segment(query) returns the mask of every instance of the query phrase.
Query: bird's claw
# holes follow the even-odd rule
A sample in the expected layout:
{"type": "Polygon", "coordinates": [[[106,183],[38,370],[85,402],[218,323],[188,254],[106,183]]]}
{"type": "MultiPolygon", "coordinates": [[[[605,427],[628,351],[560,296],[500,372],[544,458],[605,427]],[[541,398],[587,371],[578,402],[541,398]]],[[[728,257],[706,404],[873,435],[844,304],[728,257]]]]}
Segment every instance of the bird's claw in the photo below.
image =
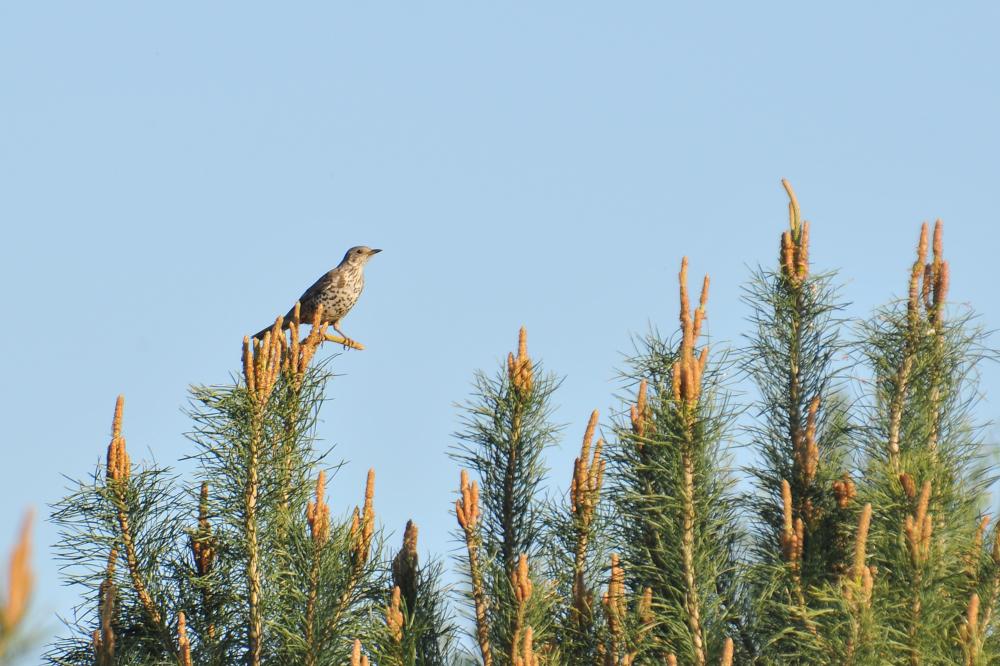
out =
{"type": "Polygon", "coordinates": [[[357,350],[363,350],[365,346],[353,339],[343,336],[338,336],[327,333],[323,338],[327,341],[342,345],[345,349],[350,348],[357,350]]]}

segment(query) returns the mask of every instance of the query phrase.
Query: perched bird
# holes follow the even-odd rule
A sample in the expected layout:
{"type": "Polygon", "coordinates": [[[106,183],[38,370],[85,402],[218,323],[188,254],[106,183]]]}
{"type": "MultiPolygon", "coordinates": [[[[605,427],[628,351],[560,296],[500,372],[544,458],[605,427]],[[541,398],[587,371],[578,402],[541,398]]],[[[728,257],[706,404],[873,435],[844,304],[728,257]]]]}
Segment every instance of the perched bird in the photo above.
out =
{"type": "MultiPolygon", "coordinates": [[[[339,264],[321,277],[299,297],[300,311],[300,320],[304,322],[311,321],[318,306],[322,306],[322,323],[330,324],[344,339],[344,345],[352,342],[339,327],[339,323],[357,302],[364,285],[363,269],[368,260],[382,250],[357,245],[348,250],[339,264]]],[[[283,328],[287,328],[289,319],[293,316],[294,307],[285,316],[283,328]]],[[[266,327],[256,334],[254,338],[262,338],[272,327],[266,327]]]]}

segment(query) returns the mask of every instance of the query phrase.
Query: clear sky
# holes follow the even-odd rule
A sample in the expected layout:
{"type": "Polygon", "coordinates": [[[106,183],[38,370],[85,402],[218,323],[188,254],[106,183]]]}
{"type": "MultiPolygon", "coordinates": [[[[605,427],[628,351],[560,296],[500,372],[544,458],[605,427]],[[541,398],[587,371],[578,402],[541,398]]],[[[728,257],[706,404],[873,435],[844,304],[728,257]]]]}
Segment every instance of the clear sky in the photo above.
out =
{"type": "MultiPolygon", "coordinates": [[[[813,229],[813,258],[818,269],[840,269],[850,314],[864,317],[877,304],[903,293],[920,221],[943,217],[954,300],[972,302],[989,328],[1000,327],[997,268],[1000,161],[1000,10],[995,3],[765,3],[423,2],[310,4],[5,2],[0,5],[0,292],[7,323],[0,330],[0,407],[4,428],[0,488],[0,547],[5,553],[23,508],[33,504],[43,515],[71,478],[86,476],[106,449],[115,395],[126,394],[125,429],[133,459],[154,457],[167,465],[191,451],[183,408],[189,383],[222,383],[238,368],[240,340],[272,319],[356,243],[385,249],[368,265],[366,293],[342,326],[369,349],[339,356],[320,434],[348,464],[328,486],[333,512],[346,512],[360,499],[366,468],[377,469],[376,510],[395,541],[408,517],[421,526],[421,552],[450,553],[457,468],[445,455],[474,369],[496,367],[527,324],[531,353],[564,378],[556,418],[567,425],[564,445],[550,455],[554,488],[565,489],[587,414],[615,406],[616,370],[633,334],[653,323],[670,332],[676,323],[676,271],[686,253],[694,275],[712,274],[708,329],[716,345],[740,342],[748,309],[738,298],[750,266],[773,263],[787,210],[779,178],[790,178],[813,229]]],[[[55,531],[43,522],[36,529],[40,619],[73,602],[46,553],[55,531]]],[[[984,417],[996,416],[1000,372],[986,367],[984,417]]]]}

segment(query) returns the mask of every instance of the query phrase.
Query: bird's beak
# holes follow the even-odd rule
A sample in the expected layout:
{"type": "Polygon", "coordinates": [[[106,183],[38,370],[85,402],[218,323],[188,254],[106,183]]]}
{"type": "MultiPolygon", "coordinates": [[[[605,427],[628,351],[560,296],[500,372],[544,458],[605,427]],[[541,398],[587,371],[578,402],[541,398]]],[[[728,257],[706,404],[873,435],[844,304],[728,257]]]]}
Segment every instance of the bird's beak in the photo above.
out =
{"type": "Polygon", "coordinates": [[[372,255],[373,255],[382,251],[381,249],[371,249],[369,252],[369,256],[372,255]]]}

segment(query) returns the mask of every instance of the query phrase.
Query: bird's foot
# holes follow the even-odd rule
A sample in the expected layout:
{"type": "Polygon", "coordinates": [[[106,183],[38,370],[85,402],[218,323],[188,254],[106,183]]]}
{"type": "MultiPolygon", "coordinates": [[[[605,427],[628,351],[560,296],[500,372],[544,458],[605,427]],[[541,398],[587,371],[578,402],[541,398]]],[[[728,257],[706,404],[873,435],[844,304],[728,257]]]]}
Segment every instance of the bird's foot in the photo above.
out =
{"type": "Polygon", "coordinates": [[[343,345],[345,349],[350,348],[358,350],[363,350],[365,349],[364,345],[356,341],[345,336],[339,336],[328,334],[325,335],[325,340],[343,345]]]}

